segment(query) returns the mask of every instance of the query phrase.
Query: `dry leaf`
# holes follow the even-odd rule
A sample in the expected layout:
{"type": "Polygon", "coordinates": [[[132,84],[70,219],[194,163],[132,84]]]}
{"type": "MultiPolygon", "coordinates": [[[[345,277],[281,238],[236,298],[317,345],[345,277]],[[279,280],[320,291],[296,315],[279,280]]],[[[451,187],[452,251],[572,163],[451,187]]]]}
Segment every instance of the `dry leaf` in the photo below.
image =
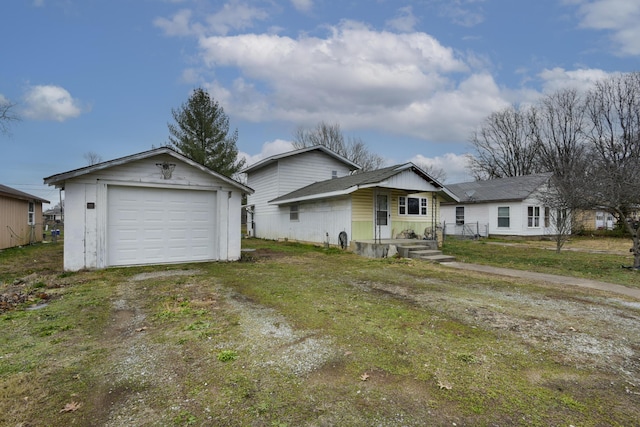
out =
{"type": "Polygon", "coordinates": [[[72,401],[74,402],[67,403],[64,408],[60,410],[60,413],[64,413],[73,412],[77,411],[81,406],[82,404],[78,402],[72,401]]]}
{"type": "Polygon", "coordinates": [[[370,376],[369,374],[365,372],[365,373],[361,375],[360,379],[363,381],[364,381],[368,380],[370,376]]]}
{"type": "Polygon", "coordinates": [[[135,329],[136,332],[141,332],[147,330],[147,328],[148,327],[144,326],[143,327],[135,329]]]}

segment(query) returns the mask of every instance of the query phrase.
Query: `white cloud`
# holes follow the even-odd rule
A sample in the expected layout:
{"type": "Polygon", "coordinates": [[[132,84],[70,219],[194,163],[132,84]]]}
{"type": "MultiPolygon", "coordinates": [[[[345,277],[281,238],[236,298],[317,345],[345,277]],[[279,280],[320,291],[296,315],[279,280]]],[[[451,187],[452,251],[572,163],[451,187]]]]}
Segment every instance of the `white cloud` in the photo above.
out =
{"type": "Polygon", "coordinates": [[[543,82],[543,92],[550,93],[565,88],[570,87],[581,91],[585,91],[591,88],[596,81],[606,78],[612,74],[598,69],[587,69],[567,70],[557,67],[552,69],[544,69],[539,75],[543,82]]]}
{"type": "Polygon", "coordinates": [[[226,3],[219,12],[207,16],[206,21],[208,25],[208,29],[215,34],[226,35],[232,30],[241,30],[253,27],[255,20],[265,20],[269,16],[264,10],[253,7],[239,1],[231,1],[230,3],[226,3]]]}
{"type": "Polygon", "coordinates": [[[449,19],[454,23],[466,27],[471,27],[479,24],[484,21],[484,12],[479,4],[485,1],[483,0],[432,0],[433,4],[437,5],[440,15],[449,19]]]}
{"type": "Polygon", "coordinates": [[[424,165],[428,167],[441,168],[446,174],[445,182],[450,184],[455,183],[473,181],[473,177],[469,173],[467,169],[467,158],[465,154],[447,153],[441,156],[431,157],[427,157],[420,154],[416,155],[409,160],[410,161],[419,166],[424,165]]]}
{"type": "Polygon", "coordinates": [[[268,19],[268,15],[266,11],[249,5],[240,1],[234,0],[230,2],[226,3],[215,13],[195,13],[189,9],[183,9],[174,14],[170,19],[162,17],[158,17],[153,21],[154,25],[160,28],[168,36],[205,36],[210,34],[225,35],[234,30],[244,30],[254,26],[255,21],[268,19]],[[199,22],[192,18],[196,15],[203,16],[203,22],[199,22]]]}
{"type": "Polygon", "coordinates": [[[291,2],[295,9],[302,12],[309,12],[313,7],[313,0],[291,0],[291,2]]]}
{"type": "Polygon", "coordinates": [[[394,30],[401,32],[412,32],[417,24],[419,20],[414,16],[413,11],[411,6],[407,6],[399,9],[396,17],[387,21],[386,22],[386,26],[394,30]]]}
{"type": "Polygon", "coordinates": [[[293,150],[292,142],[284,140],[278,139],[273,141],[264,143],[260,153],[256,155],[250,155],[241,151],[238,157],[246,159],[246,165],[249,166],[254,164],[263,159],[279,154],[293,150]]]}
{"type": "Polygon", "coordinates": [[[82,112],[79,101],[73,98],[67,90],[59,86],[49,85],[37,85],[29,88],[24,97],[24,108],[23,113],[25,117],[36,120],[51,120],[62,121],[79,116],[82,112]]]}
{"type": "Polygon", "coordinates": [[[609,31],[611,33],[610,37],[615,46],[615,49],[618,54],[624,56],[635,56],[640,55],[640,25],[637,24],[640,20],[640,2],[627,0],[579,0],[579,14],[581,18],[581,27],[589,29],[609,31]]]}
{"type": "Polygon", "coordinates": [[[367,127],[427,138],[452,139],[467,138],[469,130],[460,124],[466,119],[480,120],[496,107],[505,104],[495,83],[489,74],[468,75],[460,81],[470,70],[465,61],[428,34],[420,32],[401,34],[375,31],[360,23],[346,21],[332,28],[326,38],[302,36],[296,39],[272,34],[246,34],[229,37],[200,38],[203,61],[210,67],[233,67],[240,70],[242,77],[235,80],[232,86],[223,87],[218,81],[210,85],[212,94],[237,116],[249,121],[282,120],[305,125],[314,124],[321,120],[337,121],[346,129],[367,127]]]}
{"type": "Polygon", "coordinates": [[[154,21],[154,25],[162,29],[167,36],[186,36],[195,34],[198,32],[198,28],[192,28],[190,22],[192,11],[187,9],[184,9],[177,12],[171,19],[163,18],[156,18],[154,21]]]}

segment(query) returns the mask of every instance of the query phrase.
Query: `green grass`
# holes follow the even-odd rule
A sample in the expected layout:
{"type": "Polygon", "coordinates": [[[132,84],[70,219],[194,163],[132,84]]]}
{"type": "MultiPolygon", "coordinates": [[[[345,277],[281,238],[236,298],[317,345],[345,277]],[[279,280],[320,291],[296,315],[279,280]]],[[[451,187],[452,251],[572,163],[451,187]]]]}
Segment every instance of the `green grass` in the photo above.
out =
{"type": "Polygon", "coordinates": [[[640,272],[621,268],[621,265],[632,265],[632,257],[612,254],[563,251],[559,254],[552,250],[509,245],[491,244],[502,242],[498,240],[489,239],[477,240],[465,240],[447,239],[442,250],[447,254],[455,256],[457,261],[489,265],[552,274],[571,276],[631,286],[640,287],[640,272]]]}
{"type": "MultiPolygon", "coordinates": [[[[111,409],[130,399],[137,402],[131,415],[152,425],[291,426],[314,425],[528,425],[633,425],[639,416],[635,397],[611,385],[623,383],[615,374],[564,363],[562,357],[527,343],[508,331],[483,328],[464,319],[469,296],[475,291],[498,288],[520,293],[542,293],[549,298],[575,298],[574,293],[518,283],[514,280],[478,279],[431,264],[399,259],[364,259],[353,254],[305,245],[250,239],[244,245],[258,250],[244,262],[163,266],[48,275],[36,281],[37,286],[59,284],[57,298],[40,310],[7,312],[0,315],[0,425],[99,425],[105,423],[111,409]],[[320,369],[300,377],[264,363],[271,355],[246,346],[242,319],[231,303],[231,298],[274,310],[294,329],[311,337],[330,337],[335,352],[320,369]],[[159,385],[138,376],[113,384],[119,371],[112,357],[123,339],[148,348],[161,347],[164,368],[151,373],[157,378],[172,377],[159,385]],[[137,299],[148,329],[106,334],[114,320],[113,303],[123,298],[123,282],[137,299]],[[202,274],[128,282],[137,273],[175,269],[198,269],[202,274]],[[83,406],[75,413],[59,413],[65,404],[80,401],[83,406]],[[405,294],[389,292],[397,286],[405,294]]],[[[44,248],[34,247],[13,255],[28,260],[44,248]]],[[[489,245],[461,243],[456,250],[469,252],[489,245]]],[[[7,269],[3,274],[9,279],[22,276],[19,269],[7,269]]],[[[550,253],[532,253],[543,261],[550,253]]]]}

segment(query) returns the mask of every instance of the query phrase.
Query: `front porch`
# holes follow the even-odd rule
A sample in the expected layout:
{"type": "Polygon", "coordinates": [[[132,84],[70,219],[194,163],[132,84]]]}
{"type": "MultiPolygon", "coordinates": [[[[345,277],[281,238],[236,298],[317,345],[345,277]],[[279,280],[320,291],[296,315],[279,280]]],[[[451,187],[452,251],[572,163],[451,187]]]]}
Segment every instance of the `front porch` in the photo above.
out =
{"type": "Polygon", "coordinates": [[[453,257],[445,255],[438,248],[438,242],[434,240],[406,239],[377,239],[373,240],[359,240],[351,242],[351,250],[358,255],[371,258],[383,258],[397,256],[405,258],[411,258],[427,260],[434,262],[448,262],[456,260],[453,257]]]}

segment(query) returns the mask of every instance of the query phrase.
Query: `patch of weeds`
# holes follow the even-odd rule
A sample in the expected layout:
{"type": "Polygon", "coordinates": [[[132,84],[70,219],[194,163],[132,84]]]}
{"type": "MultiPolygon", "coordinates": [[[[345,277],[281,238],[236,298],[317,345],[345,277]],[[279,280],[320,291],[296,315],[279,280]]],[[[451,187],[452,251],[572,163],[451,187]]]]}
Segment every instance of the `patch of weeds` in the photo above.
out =
{"type": "Polygon", "coordinates": [[[232,350],[223,350],[217,354],[217,359],[222,362],[228,362],[235,361],[238,357],[238,355],[236,351],[232,350]]]}
{"type": "Polygon", "coordinates": [[[197,321],[192,323],[188,325],[185,329],[191,331],[199,330],[208,329],[211,327],[211,322],[207,322],[200,320],[197,321]]]}
{"type": "Polygon", "coordinates": [[[182,410],[174,419],[174,424],[181,425],[194,425],[197,421],[197,417],[189,412],[190,411],[182,410]]]}
{"type": "Polygon", "coordinates": [[[460,361],[469,364],[473,364],[478,362],[477,358],[472,354],[465,353],[461,353],[456,356],[456,358],[460,361]]]}
{"type": "Polygon", "coordinates": [[[559,398],[560,401],[567,407],[573,410],[580,411],[578,412],[583,412],[587,409],[586,405],[583,404],[575,400],[572,396],[562,394],[559,398]]]}

